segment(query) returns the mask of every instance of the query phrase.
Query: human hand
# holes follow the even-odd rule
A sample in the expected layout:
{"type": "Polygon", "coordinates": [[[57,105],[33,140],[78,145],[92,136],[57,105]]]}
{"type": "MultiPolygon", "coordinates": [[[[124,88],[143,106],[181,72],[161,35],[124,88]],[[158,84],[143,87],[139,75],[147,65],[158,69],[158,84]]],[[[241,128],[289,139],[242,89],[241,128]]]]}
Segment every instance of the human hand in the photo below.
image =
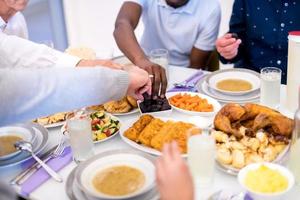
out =
{"type": "Polygon", "coordinates": [[[222,37],[217,40],[216,42],[216,46],[217,50],[220,54],[220,55],[226,59],[230,60],[234,58],[238,53],[238,48],[242,41],[239,39],[233,37],[233,34],[229,33],[227,34],[226,34],[222,37]]]}
{"type": "Polygon", "coordinates": [[[193,181],[191,175],[187,166],[185,162],[181,156],[176,142],[172,142],[171,144],[165,144],[163,148],[163,155],[157,159],[156,166],[156,179],[160,196],[162,200],[194,200],[194,190],[193,181]]]}
{"type": "Polygon", "coordinates": [[[147,71],[150,77],[151,77],[152,85],[152,94],[154,99],[156,99],[157,96],[160,96],[162,98],[164,98],[166,91],[168,82],[167,84],[167,81],[166,72],[164,68],[157,64],[153,63],[146,59],[139,61],[135,64],[139,67],[147,71]]]}
{"type": "Polygon", "coordinates": [[[151,81],[148,74],[145,70],[139,68],[139,67],[133,66],[128,67],[123,69],[129,73],[129,82],[130,80],[129,86],[127,92],[127,94],[133,97],[138,100],[142,100],[144,99],[142,94],[146,92],[150,95],[151,95],[151,81]]]}

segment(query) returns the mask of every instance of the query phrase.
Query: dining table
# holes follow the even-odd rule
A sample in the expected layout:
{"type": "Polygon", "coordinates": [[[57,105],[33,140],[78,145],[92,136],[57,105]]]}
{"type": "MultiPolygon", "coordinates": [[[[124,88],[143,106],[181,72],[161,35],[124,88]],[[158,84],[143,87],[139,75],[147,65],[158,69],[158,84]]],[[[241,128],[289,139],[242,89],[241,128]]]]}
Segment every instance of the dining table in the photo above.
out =
{"type": "MultiPolygon", "coordinates": [[[[30,194],[30,199],[39,200],[45,200],[49,199],[56,200],[67,200],[69,199],[65,190],[67,177],[77,165],[74,161],[58,172],[63,177],[64,181],[60,184],[51,178],[30,194]]],[[[215,167],[215,172],[212,184],[206,187],[201,187],[195,186],[196,195],[196,199],[208,199],[213,194],[219,191],[224,190],[232,191],[238,193],[243,191],[241,186],[239,184],[236,176],[228,174],[222,171],[217,167],[215,167]]],[[[127,149],[132,150],[133,148],[123,141],[119,135],[117,135],[111,139],[94,145],[95,154],[111,150],[127,149]]],[[[196,72],[196,69],[169,66],[169,89],[175,83],[181,82],[185,80],[196,72]]],[[[7,183],[22,170],[20,166],[16,165],[17,166],[5,168],[0,171],[0,180],[7,182],[7,183]]],[[[59,142],[61,135],[61,127],[57,127],[48,129],[49,133],[49,139],[46,150],[54,147],[59,142]]],[[[279,110],[284,114],[292,118],[293,118],[293,113],[285,109],[286,91],[286,85],[281,85],[281,105],[279,110]]],[[[122,124],[124,124],[135,119],[138,119],[140,113],[135,113],[130,115],[118,116],[122,124]]],[[[295,186],[286,196],[286,199],[293,200],[300,196],[300,188],[295,186]]],[[[169,117],[187,118],[191,116],[183,114],[173,110],[169,117]]],[[[205,166],[205,160],[198,160],[204,164],[205,166]]],[[[213,117],[207,120],[213,121],[213,117]]]]}

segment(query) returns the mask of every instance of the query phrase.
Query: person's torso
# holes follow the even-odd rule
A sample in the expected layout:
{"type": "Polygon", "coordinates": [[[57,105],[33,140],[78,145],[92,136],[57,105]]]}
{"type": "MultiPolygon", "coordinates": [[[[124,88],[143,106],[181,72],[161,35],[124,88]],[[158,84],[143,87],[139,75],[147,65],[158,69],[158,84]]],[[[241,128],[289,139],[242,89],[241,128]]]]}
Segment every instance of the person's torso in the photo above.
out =
{"type": "Polygon", "coordinates": [[[244,14],[246,21],[246,40],[243,42],[246,47],[246,53],[248,57],[246,62],[249,66],[257,71],[264,67],[278,67],[282,69],[283,79],[286,79],[287,68],[288,36],[289,31],[300,30],[300,2],[295,0],[250,0],[252,1],[244,0],[245,7],[244,14]]]}
{"type": "Polygon", "coordinates": [[[169,63],[173,65],[188,67],[189,65],[189,59],[190,53],[203,26],[205,26],[205,22],[211,10],[206,9],[211,5],[206,4],[207,0],[190,0],[185,6],[175,9],[167,5],[164,0],[147,0],[147,7],[143,9],[142,17],[145,29],[141,41],[141,45],[145,52],[149,55],[150,51],[156,49],[167,49],[169,52],[169,63]]]}

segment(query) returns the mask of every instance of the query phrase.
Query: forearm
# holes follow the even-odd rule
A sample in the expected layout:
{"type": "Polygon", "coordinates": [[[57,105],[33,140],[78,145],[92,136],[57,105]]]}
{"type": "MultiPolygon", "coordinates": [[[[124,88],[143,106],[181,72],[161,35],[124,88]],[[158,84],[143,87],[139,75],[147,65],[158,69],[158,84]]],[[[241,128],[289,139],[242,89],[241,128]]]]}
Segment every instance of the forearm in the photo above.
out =
{"type": "Polygon", "coordinates": [[[67,111],[81,108],[92,105],[101,104],[113,99],[119,99],[126,94],[129,82],[129,78],[127,73],[123,71],[100,68],[82,68],[80,69],[68,68],[61,69],[50,68],[46,69],[22,69],[16,70],[0,69],[0,89],[1,93],[0,100],[0,125],[27,121],[38,117],[45,116],[58,112],[67,111]]]}
{"type": "Polygon", "coordinates": [[[1,54],[0,65],[2,67],[24,67],[29,68],[33,66],[45,68],[43,67],[75,67],[80,60],[79,58],[65,54],[50,48],[44,45],[34,43],[30,41],[14,36],[10,36],[0,33],[0,56],[1,54]]]}
{"type": "Polygon", "coordinates": [[[114,32],[114,36],[117,44],[119,48],[131,61],[132,62],[136,65],[138,65],[140,61],[145,60],[149,60],[140,46],[134,33],[134,27],[133,27],[128,23],[123,21],[116,24],[116,27],[114,32]]]}

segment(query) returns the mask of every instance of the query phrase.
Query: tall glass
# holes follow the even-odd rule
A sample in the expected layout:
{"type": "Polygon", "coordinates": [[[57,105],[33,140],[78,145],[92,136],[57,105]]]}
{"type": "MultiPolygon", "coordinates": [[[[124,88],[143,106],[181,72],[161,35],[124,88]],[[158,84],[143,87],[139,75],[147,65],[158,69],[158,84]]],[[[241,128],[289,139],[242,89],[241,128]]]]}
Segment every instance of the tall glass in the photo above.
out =
{"type": "Polygon", "coordinates": [[[260,102],[261,104],[269,107],[274,109],[278,109],[280,105],[280,97],[281,77],[281,73],[282,73],[281,69],[273,67],[266,67],[261,70],[261,87],[260,102]]]}
{"type": "Polygon", "coordinates": [[[67,123],[67,129],[70,139],[70,143],[73,155],[73,158],[76,163],[86,160],[94,155],[94,146],[92,138],[91,121],[92,120],[88,118],[90,117],[85,117],[81,118],[73,118],[68,120],[67,123]]]}
{"type": "Polygon", "coordinates": [[[194,128],[189,130],[188,145],[188,164],[194,180],[195,186],[205,187],[211,185],[213,181],[215,165],[215,154],[216,156],[215,142],[214,138],[207,134],[201,134],[201,130],[198,128],[194,128]]]}
{"type": "Polygon", "coordinates": [[[155,49],[150,52],[150,61],[159,65],[165,69],[167,79],[169,79],[169,74],[168,63],[169,65],[168,58],[168,50],[164,49],[155,49]]]}

